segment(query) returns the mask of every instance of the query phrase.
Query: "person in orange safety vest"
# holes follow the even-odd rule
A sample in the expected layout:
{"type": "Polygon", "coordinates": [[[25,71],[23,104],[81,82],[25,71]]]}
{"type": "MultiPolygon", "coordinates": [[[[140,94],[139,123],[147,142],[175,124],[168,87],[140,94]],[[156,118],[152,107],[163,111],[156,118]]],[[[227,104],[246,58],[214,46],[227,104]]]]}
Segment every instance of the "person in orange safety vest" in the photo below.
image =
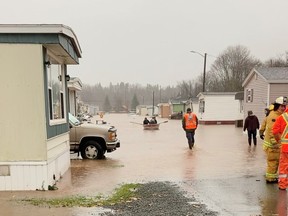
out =
{"type": "Polygon", "coordinates": [[[189,149],[193,149],[192,148],[194,145],[195,140],[194,137],[196,128],[197,130],[198,124],[198,119],[195,113],[191,112],[191,108],[187,108],[187,113],[183,116],[182,123],[182,127],[184,130],[186,134],[186,137],[188,141],[189,149]]]}
{"type": "Polygon", "coordinates": [[[281,147],[280,148],[280,153],[278,177],[278,185],[279,189],[284,190],[288,187],[288,110],[287,107],[285,111],[282,115],[277,118],[275,123],[273,126],[273,133],[276,140],[276,141],[280,142],[281,147]]]}
{"type": "MultiPolygon", "coordinates": [[[[280,153],[280,146],[278,142],[276,140],[273,134],[273,127],[275,123],[277,118],[282,114],[283,114],[286,108],[287,101],[286,97],[281,96],[281,97],[276,98],[275,102],[274,103],[274,110],[270,112],[268,116],[266,118],[266,124],[265,135],[263,145],[263,150],[265,151],[267,158],[266,156],[267,165],[265,178],[267,183],[277,183],[278,181],[278,169],[280,153]]],[[[261,135],[261,130],[260,133],[261,135]]]]}

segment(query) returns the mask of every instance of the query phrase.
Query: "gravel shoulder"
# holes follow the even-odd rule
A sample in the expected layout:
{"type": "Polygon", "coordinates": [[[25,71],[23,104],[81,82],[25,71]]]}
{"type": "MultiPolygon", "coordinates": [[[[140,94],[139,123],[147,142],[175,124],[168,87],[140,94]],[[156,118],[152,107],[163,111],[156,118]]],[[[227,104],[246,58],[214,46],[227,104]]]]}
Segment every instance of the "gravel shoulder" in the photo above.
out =
{"type": "Polygon", "coordinates": [[[177,216],[200,216],[207,215],[212,216],[216,216],[219,214],[217,212],[211,211],[203,204],[199,202],[193,197],[187,197],[185,192],[181,191],[178,186],[169,182],[151,182],[149,183],[141,184],[136,193],[136,197],[131,201],[124,203],[116,204],[112,206],[106,207],[107,208],[112,209],[112,212],[101,213],[101,216],[148,216],[170,215],[177,216]]]}

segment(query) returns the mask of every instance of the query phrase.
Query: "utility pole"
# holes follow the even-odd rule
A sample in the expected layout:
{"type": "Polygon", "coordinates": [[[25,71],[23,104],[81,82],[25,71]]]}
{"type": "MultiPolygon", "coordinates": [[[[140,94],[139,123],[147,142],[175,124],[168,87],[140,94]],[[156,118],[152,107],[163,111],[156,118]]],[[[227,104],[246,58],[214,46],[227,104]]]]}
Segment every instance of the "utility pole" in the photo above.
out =
{"type": "Polygon", "coordinates": [[[152,112],[152,116],[154,116],[154,90],[153,92],[153,99],[152,112]]]}
{"type": "Polygon", "coordinates": [[[205,90],[206,78],[206,63],[207,53],[204,53],[204,55],[196,51],[191,51],[189,52],[195,53],[203,57],[204,59],[204,65],[203,76],[203,80],[202,89],[203,93],[204,93],[206,89],[205,90]]]}
{"type": "Polygon", "coordinates": [[[206,61],[207,53],[204,53],[204,63],[203,78],[203,94],[205,91],[205,86],[206,82],[205,84],[206,74],[206,61]]]}

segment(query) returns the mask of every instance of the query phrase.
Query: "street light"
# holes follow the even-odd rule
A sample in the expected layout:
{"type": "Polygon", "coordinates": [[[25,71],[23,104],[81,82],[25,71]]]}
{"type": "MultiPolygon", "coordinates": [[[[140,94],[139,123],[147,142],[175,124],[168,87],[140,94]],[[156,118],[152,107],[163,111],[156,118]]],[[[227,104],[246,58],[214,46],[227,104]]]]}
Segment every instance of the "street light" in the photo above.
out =
{"type": "Polygon", "coordinates": [[[190,52],[198,54],[204,58],[204,63],[203,78],[203,90],[202,90],[204,94],[205,90],[205,83],[206,69],[206,61],[207,53],[204,53],[204,55],[196,51],[190,51],[190,52]]]}

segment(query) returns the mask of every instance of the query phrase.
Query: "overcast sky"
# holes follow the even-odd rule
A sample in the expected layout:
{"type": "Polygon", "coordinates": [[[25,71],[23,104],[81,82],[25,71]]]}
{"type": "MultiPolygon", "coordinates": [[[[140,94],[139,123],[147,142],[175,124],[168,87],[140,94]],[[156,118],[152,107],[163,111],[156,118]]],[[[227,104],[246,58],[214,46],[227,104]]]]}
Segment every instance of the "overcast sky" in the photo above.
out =
{"type": "Polygon", "coordinates": [[[79,65],[69,67],[69,75],[79,77],[83,83],[91,84],[100,83],[105,86],[122,82],[133,84],[158,84],[164,87],[169,85],[174,86],[181,81],[194,79],[203,72],[203,57],[189,51],[194,50],[203,54],[208,52],[207,63],[207,71],[210,66],[218,55],[230,46],[242,45],[248,48],[253,56],[263,61],[269,58],[284,55],[288,48],[288,11],[288,0],[153,0],[51,0],[47,1],[37,0],[10,0],[2,1],[0,17],[0,22],[4,24],[44,24],[63,24],[72,28],[78,38],[83,54],[79,65]]]}

